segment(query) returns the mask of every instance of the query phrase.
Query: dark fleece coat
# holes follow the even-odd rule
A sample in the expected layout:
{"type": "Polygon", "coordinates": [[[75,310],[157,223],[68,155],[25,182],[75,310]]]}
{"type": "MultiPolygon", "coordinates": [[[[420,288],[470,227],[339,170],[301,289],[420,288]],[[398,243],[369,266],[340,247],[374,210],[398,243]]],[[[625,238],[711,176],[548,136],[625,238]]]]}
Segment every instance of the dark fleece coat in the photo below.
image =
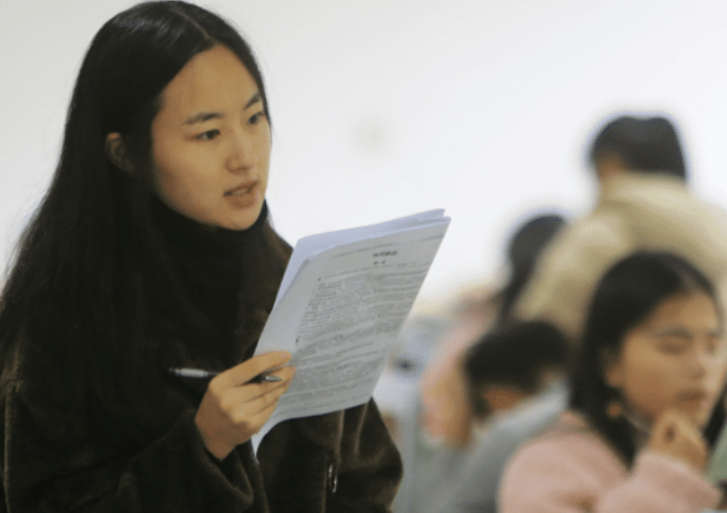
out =
{"type": "MultiPolygon", "coordinates": [[[[287,421],[277,426],[264,438],[256,457],[249,442],[240,446],[221,462],[207,452],[193,420],[207,384],[170,376],[164,388],[160,417],[172,418],[165,432],[140,440],[119,438],[111,420],[77,411],[58,400],[56,395],[32,378],[28,368],[27,345],[20,344],[10,370],[11,378],[0,399],[5,418],[0,458],[2,477],[0,513],[53,512],[210,512],[223,513],[258,512],[389,512],[402,474],[402,462],[373,401],[361,406],[323,416],[287,421]]],[[[269,309],[267,305],[258,327],[235,330],[240,355],[250,355],[269,309]]],[[[180,348],[185,355],[181,365],[190,367],[206,365],[180,348]]],[[[267,237],[274,236],[272,229],[267,230],[267,237]]]]}

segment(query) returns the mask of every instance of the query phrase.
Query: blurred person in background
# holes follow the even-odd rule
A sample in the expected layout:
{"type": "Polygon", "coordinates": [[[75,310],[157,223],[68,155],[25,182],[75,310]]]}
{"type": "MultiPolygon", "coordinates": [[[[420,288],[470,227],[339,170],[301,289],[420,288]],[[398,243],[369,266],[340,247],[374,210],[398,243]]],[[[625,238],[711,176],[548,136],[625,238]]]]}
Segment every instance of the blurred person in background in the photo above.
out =
{"type": "Polygon", "coordinates": [[[487,330],[508,324],[510,308],[536,264],[538,255],[553,236],[565,223],[564,218],[554,212],[531,217],[515,229],[507,248],[507,259],[510,273],[505,285],[493,293],[490,289],[479,287],[463,293],[446,319],[435,347],[429,349],[428,360],[418,383],[422,397],[414,399],[416,406],[405,410],[416,418],[400,419],[399,426],[407,425],[415,429],[399,429],[399,441],[409,440],[408,445],[399,445],[404,461],[405,473],[394,507],[397,513],[428,511],[450,486],[450,479],[457,474],[474,442],[472,431],[476,421],[472,405],[468,382],[462,370],[463,355],[487,330]]]}
{"type": "Polygon", "coordinates": [[[497,491],[505,464],[520,445],[546,427],[562,413],[567,403],[567,391],[564,380],[565,369],[569,354],[569,346],[564,336],[550,324],[538,321],[522,323],[511,323],[487,333],[465,355],[463,366],[469,385],[476,414],[482,425],[469,455],[432,511],[445,513],[496,512],[497,491]]]}
{"type": "Polygon", "coordinates": [[[562,330],[574,345],[581,338],[586,308],[596,284],[610,266],[624,256],[638,249],[662,250],[675,253],[693,261],[723,292],[727,270],[727,214],[697,197],[687,187],[688,175],[682,150],[674,124],[666,117],[646,117],[622,116],[611,120],[601,129],[592,144],[589,155],[599,186],[599,196],[592,212],[559,234],[543,255],[539,266],[514,307],[514,316],[523,319],[539,318],[550,321],[562,330]]]}
{"type": "Polygon", "coordinates": [[[389,357],[385,368],[374,392],[374,397],[385,422],[400,451],[411,443],[411,437],[405,436],[414,429],[410,422],[419,415],[415,411],[418,406],[419,382],[425,366],[447,326],[443,316],[422,315],[413,317],[407,321],[389,357]]]}
{"type": "Polygon", "coordinates": [[[482,290],[466,291],[449,314],[424,316],[410,320],[401,332],[399,345],[394,351],[374,392],[374,398],[391,430],[404,462],[404,475],[394,505],[394,513],[422,513],[431,502],[430,497],[439,495],[462,456],[469,437],[471,410],[466,383],[457,379],[449,381],[441,391],[450,395],[456,403],[446,404],[446,420],[437,424],[447,438],[434,438],[425,428],[421,389],[422,374],[441,352],[442,343],[449,341],[459,345],[469,344],[472,337],[476,338],[492,319],[492,310],[482,290]]]}
{"type": "Polygon", "coordinates": [[[426,433],[434,439],[440,440],[443,445],[454,448],[465,448],[470,441],[473,418],[468,384],[461,368],[462,357],[468,348],[488,330],[508,323],[512,306],[534,270],[538,257],[551,239],[565,224],[564,218],[558,214],[543,214],[529,219],[519,226],[509,241],[507,253],[510,274],[507,283],[496,294],[486,290],[477,290],[462,298],[452,317],[451,327],[439,344],[438,350],[424,371],[421,385],[425,427],[426,433]]]}
{"type": "Polygon", "coordinates": [[[555,382],[560,382],[568,356],[568,348],[562,334],[550,324],[540,321],[531,321],[520,323],[512,323],[489,331],[466,353],[463,364],[464,372],[467,379],[477,418],[486,419],[517,406],[520,402],[535,395],[555,382]]]}
{"type": "Polygon", "coordinates": [[[478,288],[464,293],[459,297],[450,314],[448,325],[425,367],[419,385],[423,408],[422,417],[424,433],[432,443],[457,450],[469,445],[473,415],[467,383],[460,367],[462,357],[470,346],[493,325],[497,310],[495,298],[486,288],[478,288]]]}
{"type": "Polygon", "coordinates": [[[607,271],[597,288],[589,311],[577,364],[572,373],[569,407],[549,430],[520,450],[510,462],[503,477],[498,502],[501,513],[572,513],[576,512],[619,513],[696,513],[718,506],[723,492],[703,477],[708,456],[725,420],[725,407],[722,400],[727,364],[727,342],[724,336],[724,313],[714,286],[697,268],[683,258],[668,253],[638,252],[622,260],[607,271]]]}

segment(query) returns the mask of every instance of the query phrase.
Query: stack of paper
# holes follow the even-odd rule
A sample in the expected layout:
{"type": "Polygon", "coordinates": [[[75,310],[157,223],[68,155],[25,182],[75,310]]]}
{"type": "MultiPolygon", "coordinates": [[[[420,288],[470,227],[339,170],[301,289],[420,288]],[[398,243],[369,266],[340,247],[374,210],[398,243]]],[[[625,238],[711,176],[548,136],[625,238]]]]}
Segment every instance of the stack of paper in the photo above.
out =
{"type": "Polygon", "coordinates": [[[273,309],[259,341],[256,354],[281,350],[290,351],[296,372],[288,391],[281,398],[274,413],[253,441],[255,448],[270,429],[284,420],[328,413],[363,404],[369,400],[441,243],[450,221],[441,210],[434,210],[374,225],[310,236],[302,239],[297,243],[287,268],[273,309]]]}

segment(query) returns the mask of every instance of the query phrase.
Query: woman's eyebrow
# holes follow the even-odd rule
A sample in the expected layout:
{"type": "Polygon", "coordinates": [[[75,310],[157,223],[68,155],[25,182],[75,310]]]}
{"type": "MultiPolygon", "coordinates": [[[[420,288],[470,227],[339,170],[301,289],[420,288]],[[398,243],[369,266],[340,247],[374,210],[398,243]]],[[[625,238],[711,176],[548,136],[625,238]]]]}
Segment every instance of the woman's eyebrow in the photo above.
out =
{"type": "Polygon", "coordinates": [[[261,101],[261,95],[259,91],[253,95],[247,103],[244,108],[247,109],[251,106],[259,101],[261,101]]]}
{"type": "Polygon", "coordinates": [[[192,125],[197,123],[201,123],[213,119],[217,119],[224,118],[224,114],[216,112],[200,112],[186,119],[182,124],[185,125],[192,125]]]}
{"type": "MultiPolygon", "coordinates": [[[[225,117],[224,113],[214,112],[199,112],[188,118],[181,124],[186,125],[191,125],[204,122],[213,119],[220,119],[225,117]]],[[[261,94],[257,91],[248,101],[245,105],[243,109],[248,109],[248,108],[261,100],[261,94]]]]}
{"type": "Polygon", "coordinates": [[[693,333],[689,330],[684,328],[678,327],[670,327],[652,331],[652,336],[659,337],[670,337],[674,336],[681,337],[685,337],[689,338],[693,336],[693,333]]]}

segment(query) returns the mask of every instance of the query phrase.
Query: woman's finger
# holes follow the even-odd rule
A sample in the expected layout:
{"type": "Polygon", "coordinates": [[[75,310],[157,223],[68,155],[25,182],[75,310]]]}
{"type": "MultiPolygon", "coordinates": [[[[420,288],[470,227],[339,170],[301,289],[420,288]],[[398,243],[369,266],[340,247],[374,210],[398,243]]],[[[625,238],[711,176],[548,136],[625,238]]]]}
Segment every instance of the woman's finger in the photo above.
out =
{"type": "Polygon", "coordinates": [[[252,379],[266,371],[282,366],[290,360],[291,354],[285,351],[267,353],[256,356],[221,373],[210,382],[210,386],[220,386],[224,388],[239,386],[249,383],[252,379]]]}
{"type": "Polygon", "coordinates": [[[230,412],[230,420],[232,429],[238,433],[236,436],[237,444],[247,440],[259,431],[275,410],[279,398],[284,393],[285,389],[278,389],[272,393],[261,397],[252,402],[241,405],[233,412],[230,412]]]}
{"type": "Polygon", "coordinates": [[[667,443],[674,438],[676,427],[676,419],[668,412],[666,412],[658,418],[652,430],[651,438],[661,444],[667,443]]]}
{"type": "Polygon", "coordinates": [[[273,402],[258,412],[252,415],[244,417],[244,421],[235,424],[240,436],[240,441],[246,441],[259,432],[270,417],[274,411],[277,403],[273,402]]]}
{"type": "Polygon", "coordinates": [[[666,411],[656,422],[649,443],[649,449],[670,455],[686,462],[699,469],[703,468],[707,453],[706,444],[701,434],[687,416],[678,411],[666,411]]]}
{"type": "Polygon", "coordinates": [[[225,391],[224,395],[220,398],[220,407],[225,410],[231,410],[236,408],[241,405],[249,403],[274,392],[279,389],[286,389],[290,382],[290,378],[277,382],[267,382],[256,384],[250,384],[231,388],[225,391]]]}
{"type": "Polygon", "coordinates": [[[233,415],[234,419],[252,418],[255,416],[271,407],[275,407],[280,397],[284,394],[287,389],[285,386],[281,386],[265,394],[258,397],[253,400],[242,404],[238,404],[236,408],[233,409],[234,413],[233,415]]]}

